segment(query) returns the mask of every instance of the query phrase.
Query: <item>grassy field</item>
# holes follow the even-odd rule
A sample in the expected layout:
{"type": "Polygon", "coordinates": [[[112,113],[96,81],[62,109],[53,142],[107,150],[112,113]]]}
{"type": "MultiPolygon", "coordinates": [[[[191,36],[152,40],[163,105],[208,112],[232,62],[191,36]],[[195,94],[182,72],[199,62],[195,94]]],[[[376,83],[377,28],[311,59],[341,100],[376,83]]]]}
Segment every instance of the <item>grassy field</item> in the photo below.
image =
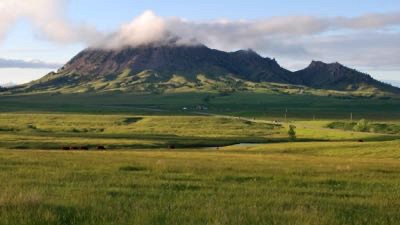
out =
{"type": "Polygon", "coordinates": [[[108,149],[114,149],[163,148],[173,146],[177,148],[188,147],[203,147],[222,146],[243,143],[263,143],[286,142],[292,141],[289,137],[287,131],[290,124],[296,125],[296,142],[321,141],[356,141],[361,140],[365,141],[390,140],[398,139],[400,135],[391,135],[376,133],[366,133],[324,128],[325,122],[312,122],[298,121],[287,123],[275,123],[271,121],[249,119],[227,116],[223,117],[202,115],[171,116],[119,115],[62,114],[36,113],[29,114],[25,113],[1,113],[0,118],[0,147],[11,149],[40,149],[59,150],[64,147],[85,146],[94,149],[98,146],[104,146],[108,149]]]}
{"type": "MultiPolygon", "coordinates": [[[[366,121],[364,125],[365,125],[365,127],[361,127],[366,131],[364,132],[379,133],[396,134],[400,134],[400,124],[387,122],[388,123],[378,123],[366,121]]],[[[362,129],[357,127],[357,122],[339,121],[335,121],[333,122],[328,124],[327,127],[329,128],[336,129],[349,130],[353,130],[362,129]]]]}
{"type": "Polygon", "coordinates": [[[122,224],[218,224],[347,225],[400,224],[400,133],[400,100],[392,98],[353,98],[339,99],[335,97],[279,95],[260,93],[236,93],[221,95],[197,93],[146,95],[114,94],[99,95],[56,95],[0,96],[0,225],[44,224],[81,225],[122,224]],[[356,132],[354,126],[361,117],[367,119],[372,127],[366,132],[356,132]],[[89,147],[90,151],[62,151],[61,147],[89,147]],[[295,126],[296,138],[289,137],[288,131],[290,124],[295,126]],[[105,146],[105,151],[95,150],[99,146],[105,146]],[[349,120],[349,113],[353,113],[353,124],[349,120]],[[197,110],[198,105],[209,110],[197,110]]]}
{"type": "Polygon", "coordinates": [[[327,119],[350,119],[350,113],[353,113],[353,119],[358,120],[362,118],[370,120],[400,120],[400,98],[374,98],[346,96],[342,97],[305,95],[275,94],[241,92],[221,94],[213,93],[181,93],[159,94],[131,94],[114,92],[116,93],[90,94],[68,94],[64,95],[58,94],[0,96],[0,112],[50,112],[104,114],[127,114],[164,115],[187,115],[183,108],[193,109],[200,104],[208,107],[208,112],[250,117],[261,117],[276,120],[283,120],[287,108],[287,118],[296,120],[327,119]]]}
{"type": "Polygon", "coordinates": [[[177,147],[195,147],[218,146],[246,142],[260,142],[289,141],[283,125],[270,123],[258,123],[232,118],[222,118],[207,116],[154,116],[132,115],[93,115],[71,114],[0,114],[0,147],[14,149],[60,149],[65,146],[88,146],[93,149],[100,145],[110,149],[143,148],[165,148],[170,145],[177,147]]]}
{"type": "Polygon", "coordinates": [[[62,151],[25,150],[0,150],[0,224],[142,224],[283,224],[324,224],[328,225],[343,224],[380,224],[384,225],[397,224],[400,219],[400,167],[399,160],[400,156],[399,141],[385,142],[384,148],[381,142],[359,143],[339,142],[334,145],[319,142],[307,143],[286,143],[251,146],[237,146],[215,149],[160,150],[66,152],[62,151]]]}

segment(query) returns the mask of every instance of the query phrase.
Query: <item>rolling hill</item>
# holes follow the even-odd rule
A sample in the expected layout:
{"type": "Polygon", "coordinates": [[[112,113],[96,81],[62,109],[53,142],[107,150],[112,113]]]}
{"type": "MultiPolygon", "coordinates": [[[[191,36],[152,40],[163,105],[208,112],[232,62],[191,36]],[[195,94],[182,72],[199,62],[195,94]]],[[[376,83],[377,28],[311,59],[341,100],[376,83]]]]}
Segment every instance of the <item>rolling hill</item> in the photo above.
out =
{"type": "Polygon", "coordinates": [[[378,81],[368,75],[346,67],[338,63],[330,64],[314,61],[305,69],[295,72],[282,68],[274,59],[263,57],[251,50],[241,50],[234,52],[227,52],[211,49],[201,44],[190,46],[171,44],[152,44],[135,47],[130,47],[114,50],[109,50],[88,48],[82,51],[56,72],[51,73],[40,79],[13,89],[17,92],[65,92],[69,93],[84,92],[98,92],[111,91],[134,92],[197,91],[273,91],[289,89],[301,90],[316,89],[370,93],[400,93],[400,89],[378,81]]]}

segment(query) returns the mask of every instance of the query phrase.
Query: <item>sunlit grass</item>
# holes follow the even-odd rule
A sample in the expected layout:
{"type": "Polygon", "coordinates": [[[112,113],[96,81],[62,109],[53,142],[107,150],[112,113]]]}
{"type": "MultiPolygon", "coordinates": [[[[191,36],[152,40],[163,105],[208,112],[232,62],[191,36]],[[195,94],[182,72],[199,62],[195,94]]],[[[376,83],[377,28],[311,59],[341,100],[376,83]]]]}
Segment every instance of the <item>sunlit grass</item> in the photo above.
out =
{"type": "Polygon", "coordinates": [[[267,121],[228,117],[200,116],[144,115],[140,114],[108,115],[28,113],[22,114],[0,114],[0,224],[83,224],[138,224],[142,225],[151,224],[309,224],[327,225],[346,224],[398,224],[400,200],[400,142],[398,136],[375,133],[367,133],[325,128],[330,121],[291,121],[282,124],[267,121]],[[60,151],[61,146],[90,146],[91,151],[60,151]],[[289,139],[287,131],[289,125],[296,125],[296,140],[289,139]],[[106,145],[107,151],[95,151],[97,145],[106,145]],[[256,145],[248,144],[254,142],[269,143],[256,145]],[[173,144],[176,149],[165,149],[173,144]],[[242,142],[242,145],[225,146],[242,142]]]}
{"type": "Polygon", "coordinates": [[[0,114],[0,147],[24,149],[34,148],[59,149],[63,146],[84,145],[92,146],[105,145],[109,148],[136,148],[165,147],[171,144],[179,146],[214,146],[225,145],[243,142],[266,142],[270,139],[287,139],[284,127],[278,124],[256,123],[237,119],[221,118],[206,116],[154,116],[132,115],[109,115],[105,116],[99,115],[65,114],[0,114]]]}
{"type": "Polygon", "coordinates": [[[0,147],[15,149],[60,149],[64,146],[88,146],[92,148],[101,145],[110,149],[143,148],[160,148],[172,145],[178,147],[221,146],[239,143],[260,143],[283,142],[291,141],[287,135],[288,125],[292,124],[296,125],[296,141],[356,141],[360,140],[367,141],[389,140],[398,139],[398,136],[375,133],[365,133],[335,129],[327,129],[324,124],[329,122],[315,122],[297,121],[281,124],[272,122],[245,120],[237,118],[206,116],[155,116],[133,115],[100,115],[78,114],[53,114],[36,113],[32,114],[0,114],[0,147]]]}
{"type": "Polygon", "coordinates": [[[398,212],[400,201],[400,171],[398,142],[388,142],[386,151],[376,143],[339,143],[327,146],[323,143],[308,143],[274,144],[250,147],[234,147],[204,150],[197,149],[176,151],[167,150],[151,151],[74,152],[30,150],[26,151],[0,150],[0,180],[5,181],[0,183],[0,220],[2,224],[286,224],[325,224],[329,225],[342,224],[396,224],[400,219],[398,212]]]}

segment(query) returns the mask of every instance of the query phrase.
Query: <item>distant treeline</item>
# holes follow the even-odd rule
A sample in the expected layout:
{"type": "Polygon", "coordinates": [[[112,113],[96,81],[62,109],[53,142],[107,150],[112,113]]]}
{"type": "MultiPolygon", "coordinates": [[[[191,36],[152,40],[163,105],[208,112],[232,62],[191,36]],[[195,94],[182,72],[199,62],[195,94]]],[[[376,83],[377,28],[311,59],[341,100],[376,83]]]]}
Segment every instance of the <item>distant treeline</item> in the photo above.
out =
{"type": "Polygon", "coordinates": [[[380,123],[370,123],[368,120],[362,119],[360,121],[356,122],[346,122],[336,121],[331,123],[326,126],[329,128],[334,129],[351,130],[359,132],[383,133],[390,134],[400,134],[400,124],[380,123]]]}

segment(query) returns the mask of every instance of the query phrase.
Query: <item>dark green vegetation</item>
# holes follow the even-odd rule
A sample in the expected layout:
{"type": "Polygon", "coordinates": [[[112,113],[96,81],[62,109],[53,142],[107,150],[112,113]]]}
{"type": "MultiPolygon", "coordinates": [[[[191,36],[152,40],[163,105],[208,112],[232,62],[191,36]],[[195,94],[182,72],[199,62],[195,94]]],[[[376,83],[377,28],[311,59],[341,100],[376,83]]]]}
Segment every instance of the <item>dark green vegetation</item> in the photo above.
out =
{"type": "Polygon", "coordinates": [[[400,124],[392,123],[372,123],[365,120],[361,120],[358,122],[350,122],[336,121],[331,123],[327,125],[328,128],[335,129],[340,129],[349,131],[353,130],[358,131],[376,133],[396,134],[400,134],[400,124]]]}
{"type": "Polygon", "coordinates": [[[383,144],[379,142],[363,143],[338,143],[329,146],[322,142],[274,144],[250,147],[233,147],[205,150],[120,151],[104,152],[93,151],[85,152],[80,151],[74,152],[30,150],[26,151],[0,150],[0,223],[5,225],[38,224],[98,225],[107,224],[239,224],[243,225],[270,224],[363,225],[395,225],[400,221],[400,163],[399,140],[383,144]]]}
{"type": "Polygon", "coordinates": [[[203,105],[207,106],[209,110],[201,112],[253,117],[262,117],[277,120],[284,120],[285,112],[288,108],[287,116],[289,120],[296,119],[350,119],[350,113],[353,113],[354,121],[364,118],[368,120],[397,120],[400,116],[400,98],[358,97],[349,95],[345,96],[325,96],[257,93],[245,93],[241,92],[231,93],[180,93],[158,94],[131,94],[114,92],[116,93],[90,94],[53,94],[0,96],[0,112],[61,112],[115,114],[137,113],[149,115],[153,114],[162,115],[187,115],[189,111],[195,111],[196,106],[203,105]],[[188,110],[183,110],[184,106],[188,110]]]}

